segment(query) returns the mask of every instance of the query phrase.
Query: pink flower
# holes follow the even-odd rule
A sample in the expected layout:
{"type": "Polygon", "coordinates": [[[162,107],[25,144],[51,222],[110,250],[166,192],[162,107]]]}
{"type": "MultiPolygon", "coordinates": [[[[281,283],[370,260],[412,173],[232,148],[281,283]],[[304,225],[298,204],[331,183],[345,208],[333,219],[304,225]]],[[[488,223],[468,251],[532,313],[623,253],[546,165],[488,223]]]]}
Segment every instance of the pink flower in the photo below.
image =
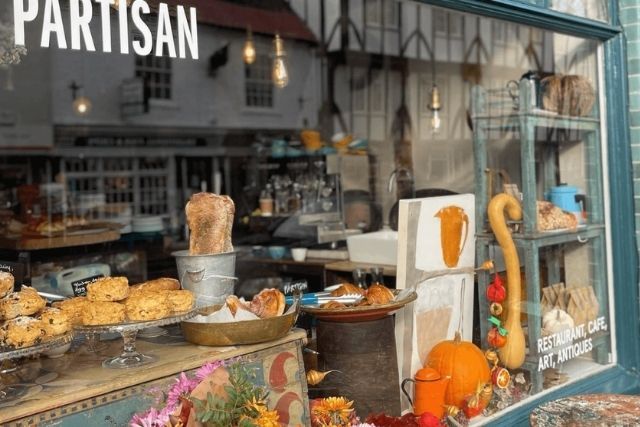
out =
{"type": "Polygon", "coordinates": [[[130,427],[164,427],[169,421],[169,414],[166,410],[166,408],[159,412],[156,408],[151,408],[150,410],[140,415],[136,414],[133,416],[130,422],[130,427]]]}
{"type": "Polygon", "coordinates": [[[197,380],[202,381],[217,369],[220,367],[225,366],[225,362],[221,360],[207,363],[197,370],[195,376],[197,380]]]}
{"type": "Polygon", "coordinates": [[[199,381],[195,379],[189,379],[184,372],[182,372],[170,389],[168,393],[167,402],[167,409],[169,413],[174,410],[178,404],[180,397],[187,397],[192,390],[199,384],[199,381]]]}

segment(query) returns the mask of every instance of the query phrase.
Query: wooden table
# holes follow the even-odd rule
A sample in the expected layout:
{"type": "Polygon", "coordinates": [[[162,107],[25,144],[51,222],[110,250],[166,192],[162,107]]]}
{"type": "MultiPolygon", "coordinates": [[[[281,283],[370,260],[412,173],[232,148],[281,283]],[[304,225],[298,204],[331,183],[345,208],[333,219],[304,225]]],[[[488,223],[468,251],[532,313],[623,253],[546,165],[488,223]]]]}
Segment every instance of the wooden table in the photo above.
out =
{"type": "Polygon", "coordinates": [[[577,395],[548,402],[534,409],[530,415],[530,424],[534,427],[565,427],[612,426],[630,426],[640,424],[640,396],[608,394],[590,394],[588,395],[577,395]]]}
{"type": "Polygon", "coordinates": [[[4,384],[19,383],[28,385],[27,394],[16,400],[0,401],[0,424],[4,427],[64,425],[65,427],[118,426],[128,425],[133,414],[145,411],[154,405],[154,390],[167,391],[181,372],[193,373],[207,362],[238,357],[245,363],[257,368],[256,383],[269,387],[268,405],[274,409],[283,400],[290,402],[280,415],[285,425],[309,425],[307,388],[302,360],[302,347],[306,340],[306,332],[296,329],[279,340],[259,344],[229,347],[213,347],[197,346],[183,341],[178,328],[173,327],[169,335],[147,340],[137,339],[137,348],[141,353],[158,356],[155,362],[137,368],[123,369],[106,369],[101,366],[103,359],[122,353],[122,339],[108,340],[106,349],[96,354],[88,352],[85,345],[78,346],[60,358],[54,359],[43,357],[23,363],[18,373],[2,377],[4,384]],[[273,378],[280,378],[276,388],[273,382],[273,378]]]}

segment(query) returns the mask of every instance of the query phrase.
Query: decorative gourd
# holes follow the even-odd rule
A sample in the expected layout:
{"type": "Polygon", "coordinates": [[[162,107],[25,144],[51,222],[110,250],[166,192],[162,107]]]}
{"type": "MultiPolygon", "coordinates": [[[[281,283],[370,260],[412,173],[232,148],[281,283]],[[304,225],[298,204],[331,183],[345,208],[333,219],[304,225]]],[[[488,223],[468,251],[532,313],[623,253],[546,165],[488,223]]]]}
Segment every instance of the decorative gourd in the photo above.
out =
{"type": "Polygon", "coordinates": [[[520,264],[515,245],[506,224],[505,215],[505,210],[510,219],[519,221],[522,217],[522,210],[520,204],[514,197],[507,194],[501,193],[492,198],[488,207],[488,216],[490,225],[503,252],[507,274],[507,298],[504,305],[507,310],[507,317],[502,326],[508,331],[507,342],[499,351],[499,357],[504,366],[510,369],[517,369],[524,363],[525,355],[525,339],[520,320],[521,308],[521,285],[520,264]]]}
{"type": "Polygon", "coordinates": [[[438,371],[442,377],[451,377],[445,395],[445,404],[461,408],[466,398],[477,390],[478,385],[489,382],[491,377],[488,364],[482,351],[472,343],[461,339],[460,333],[456,332],[455,339],[442,341],[433,347],[427,358],[426,365],[438,371]]]}
{"type": "Polygon", "coordinates": [[[559,309],[553,309],[548,312],[543,316],[542,323],[543,335],[550,335],[559,332],[566,329],[572,329],[575,325],[573,319],[566,311],[559,309]]]}

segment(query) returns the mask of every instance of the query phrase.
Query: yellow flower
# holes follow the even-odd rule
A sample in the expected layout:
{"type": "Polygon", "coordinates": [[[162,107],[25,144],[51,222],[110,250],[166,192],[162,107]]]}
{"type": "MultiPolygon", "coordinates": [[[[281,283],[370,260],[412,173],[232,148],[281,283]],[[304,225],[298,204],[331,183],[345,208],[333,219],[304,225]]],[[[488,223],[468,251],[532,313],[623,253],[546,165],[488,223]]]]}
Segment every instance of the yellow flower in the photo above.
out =
{"type": "Polygon", "coordinates": [[[321,400],[313,409],[313,413],[321,420],[327,420],[327,426],[340,426],[345,425],[348,423],[353,411],[352,404],[353,406],[353,401],[349,401],[343,397],[328,397],[321,400]]]}
{"type": "Polygon", "coordinates": [[[272,411],[268,411],[265,407],[264,409],[260,414],[256,420],[257,427],[280,427],[279,418],[278,412],[276,410],[272,411]]]}

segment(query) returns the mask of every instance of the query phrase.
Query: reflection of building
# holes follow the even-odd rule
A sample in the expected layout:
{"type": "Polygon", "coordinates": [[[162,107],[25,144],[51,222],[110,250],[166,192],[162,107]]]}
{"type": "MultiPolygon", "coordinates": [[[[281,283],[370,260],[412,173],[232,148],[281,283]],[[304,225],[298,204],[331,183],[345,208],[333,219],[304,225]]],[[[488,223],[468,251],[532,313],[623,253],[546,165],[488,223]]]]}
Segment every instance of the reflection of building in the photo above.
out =
{"type": "MultiPolygon", "coordinates": [[[[111,187],[105,173],[124,177],[107,197],[109,202],[136,202],[136,213],[170,213],[182,206],[184,198],[205,182],[210,190],[220,183],[230,193],[233,157],[248,154],[247,146],[260,134],[287,134],[306,125],[315,126],[320,94],[314,89],[319,70],[313,34],[283,1],[256,2],[252,1],[189,0],[178,3],[198,8],[199,60],[146,57],[58,49],[54,36],[51,49],[38,48],[42,22],[28,23],[26,41],[28,52],[21,64],[0,71],[0,149],[12,158],[7,163],[24,163],[26,169],[34,169],[33,181],[49,182],[58,171],[71,178],[70,187],[80,192],[102,192],[111,187]],[[276,32],[283,37],[291,68],[289,85],[283,89],[275,88],[271,80],[272,42],[276,32]],[[257,49],[257,61],[250,67],[243,63],[242,50],[248,28],[252,29],[257,49]],[[73,110],[71,84],[79,86],[75,96],[86,96],[92,103],[90,114],[79,116],[73,110]],[[30,159],[18,159],[26,146],[30,149],[30,159]],[[148,197],[162,200],[142,203],[148,197]],[[176,200],[175,189],[183,191],[176,200]],[[148,162],[141,159],[150,157],[157,159],[148,162]],[[8,78],[13,89],[9,91],[8,78]]],[[[100,19],[93,19],[91,29],[95,44],[101,45],[100,19]]],[[[12,17],[11,2],[1,2],[0,16],[12,17]]],[[[117,28],[117,13],[112,11],[112,28],[117,28]]],[[[69,29],[67,11],[63,10],[64,27],[69,29]]],[[[112,31],[112,44],[119,43],[117,31],[112,31]]],[[[154,32],[155,19],[148,19],[154,32]]]]}
{"type": "MultiPolygon", "coordinates": [[[[413,167],[417,188],[446,188],[457,191],[473,191],[473,155],[471,145],[471,132],[467,124],[470,87],[479,83],[489,87],[503,87],[507,81],[517,79],[529,69],[553,72],[589,74],[595,67],[581,56],[580,43],[587,49],[592,46],[578,40],[506,22],[449,11],[418,3],[393,0],[291,0],[290,4],[317,36],[327,57],[327,107],[323,110],[331,116],[324,121],[325,129],[346,130],[369,139],[373,150],[379,160],[376,187],[377,199],[383,201],[386,211],[393,202],[386,190],[386,179],[394,168],[400,166],[413,167]],[[442,103],[442,128],[435,134],[430,126],[431,89],[434,82],[439,86],[442,103]],[[413,160],[407,165],[405,160],[407,147],[413,160]]],[[[493,155],[497,164],[510,157],[509,151],[493,155]]],[[[515,172],[519,165],[510,164],[515,172]]]]}

